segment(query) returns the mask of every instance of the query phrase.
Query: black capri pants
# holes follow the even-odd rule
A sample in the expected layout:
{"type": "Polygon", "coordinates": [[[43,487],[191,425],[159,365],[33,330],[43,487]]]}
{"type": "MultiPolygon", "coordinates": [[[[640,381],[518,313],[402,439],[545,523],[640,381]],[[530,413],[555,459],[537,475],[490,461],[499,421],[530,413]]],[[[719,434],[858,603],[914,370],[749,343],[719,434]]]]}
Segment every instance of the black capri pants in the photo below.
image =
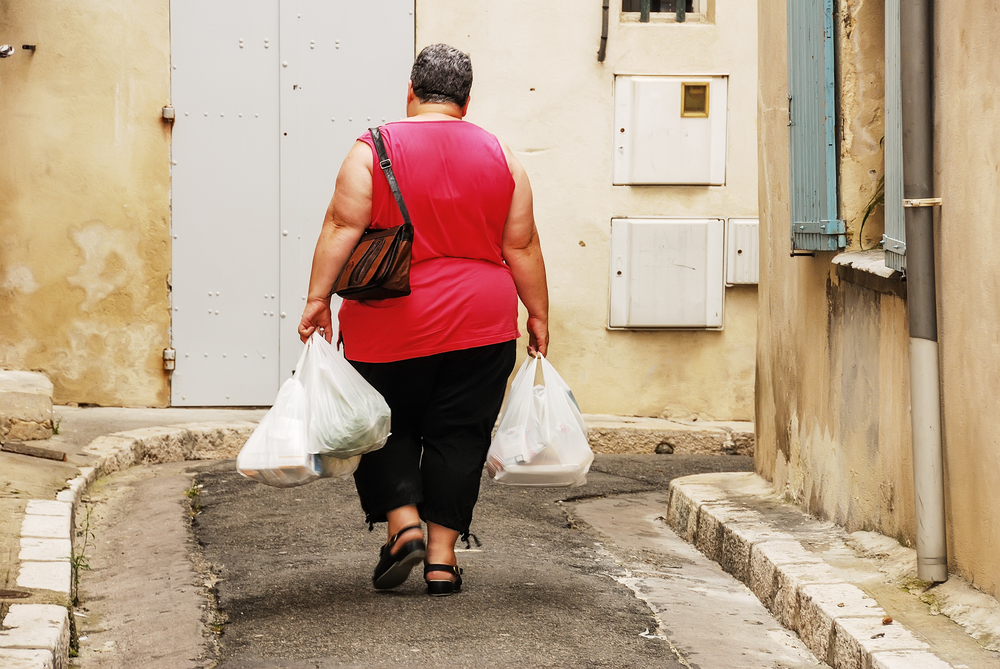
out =
{"type": "Polygon", "coordinates": [[[516,343],[513,341],[386,363],[350,362],[366,380],[382,394],[391,410],[391,434],[383,448],[364,455],[354,476],[362,507],[370,524],[387,521],[387,511],[415,503],[422,519],[468,535],[493,428],[501,407],[508,379],[515,362],[516,343]]]}

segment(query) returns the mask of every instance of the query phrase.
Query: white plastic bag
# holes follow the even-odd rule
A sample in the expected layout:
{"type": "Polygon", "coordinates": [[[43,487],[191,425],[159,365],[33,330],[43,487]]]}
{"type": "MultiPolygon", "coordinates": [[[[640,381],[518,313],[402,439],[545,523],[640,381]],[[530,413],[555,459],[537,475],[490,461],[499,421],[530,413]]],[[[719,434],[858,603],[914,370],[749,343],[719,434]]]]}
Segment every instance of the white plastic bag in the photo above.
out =
{"type": "Polygon", "coordinates": [[[292,377],[281,386],[274,404],[261,421],[237,456],[237,468],[242,475],[269,485],[280,487],[288,487],[306,484],[322,477],[347,478],[354,472],[360,460],[360,456],[348,459],[342,459],[311,453],[308,425],[308,406],[305,389],[297,377],[292,377]]]}
{"type": "Polygon", "coordinates": [[[390,433],[390,410],[384,400],[336,350],[317,333],[308,340],[292,377],[282,385],[271,409],[267,412],[238,455],[237,468],[242,475],[273,486],[288,487],[306,484],[319,478],[347,478],[356,470],[362,454],[382,447],[390,433]]]}
{"type": "Polygon", "coordinates": [[[329,455],[339,458],[348,458],[379,449],[384,445],[390,433],[390,410],[384,399],[317,330],[308,340],[296,368],[296,377],[300,378],[308,398],[310,432],[313,440],[310,452],[329,455]]]}
{"type": "Polygon", "coordinates": [[[487,455],[487,470],[495,481],[512,485],[547,487],[572,487],[584,484],[593,456],[588,440],[585,422],[569,387],[546,359],[540,357],[527,359],[517,373],[511,387],[507,403],[501,415],[499,426],[487,455]],[[545,385],[533,386],[539,363],[545,385]]]}

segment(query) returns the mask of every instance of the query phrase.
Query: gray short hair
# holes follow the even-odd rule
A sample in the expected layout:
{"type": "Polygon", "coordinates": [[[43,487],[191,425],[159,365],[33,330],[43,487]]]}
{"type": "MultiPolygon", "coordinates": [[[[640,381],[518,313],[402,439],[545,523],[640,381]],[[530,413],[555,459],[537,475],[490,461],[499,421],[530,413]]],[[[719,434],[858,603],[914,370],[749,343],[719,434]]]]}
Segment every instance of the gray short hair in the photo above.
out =
{"type": "Polygon", "coordinates": [[[453,47],[443,44],[434,44],[423,49],[418,55],[413,64],[410,77],[413,85],[414,94],[423,102],[451,102],[462,108],[468,100],[473,78],[471,61],[468,55],[453,47]]]}

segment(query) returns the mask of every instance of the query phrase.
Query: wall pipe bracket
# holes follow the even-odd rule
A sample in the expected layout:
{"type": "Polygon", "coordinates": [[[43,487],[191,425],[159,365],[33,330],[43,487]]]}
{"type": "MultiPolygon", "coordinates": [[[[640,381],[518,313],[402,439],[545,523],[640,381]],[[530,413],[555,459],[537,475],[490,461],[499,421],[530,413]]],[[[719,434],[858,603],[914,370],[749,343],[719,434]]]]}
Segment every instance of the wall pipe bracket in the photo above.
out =
{"type": "Polygon", "coordinates": [[[904,198],[901,205],[905,208],[928,207],[942,206],[942,198],[904,198]]]}

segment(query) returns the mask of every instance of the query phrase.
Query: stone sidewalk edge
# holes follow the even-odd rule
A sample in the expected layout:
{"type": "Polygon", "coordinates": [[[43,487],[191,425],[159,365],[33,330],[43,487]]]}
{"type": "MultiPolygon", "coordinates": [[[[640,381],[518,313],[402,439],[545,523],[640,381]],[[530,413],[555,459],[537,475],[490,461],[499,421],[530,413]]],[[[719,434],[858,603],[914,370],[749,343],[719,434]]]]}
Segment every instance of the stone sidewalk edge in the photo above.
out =
{"type": "MultiPolygon", "coordinates": [[[[723,489],[705,482],[706,475],[694,475],[672,480],[669,487],[667,522],[679,535],[747,586],[783,626],[795,632],[817,657],[835,669],[948,669],[952,666],[928,651],[930,647],[895,621],[885,626],[886,611],[860,589],[838,577],[834,569],[819,557],[802,547],[792,534],[773,529],[758,511],[733,500],[723,489]]],[[[771,487],[757,474],[742,474],[741,489],[754,494],[771,495],[771,487]]]]}
{"type": "Polygon", "coordinates": [[[21,530],[20,566],[17,583],[20,587],[53,591],[65,597],[66,605],[40,604],[13,604],[4,618],[0,638],[0,669],[66,669],[69,658],[70,635],[69,606],[72,589],[72,557],[76,511],[85,493],[97,478],[137,465],[197,460],[235,458],[257,424],[251,421],[194,423],[165,427],[144,428],[95,438],[84,450],[96,457],[94,466],[80,468],[80,474],[56,495],[56,500],[29,500],[21,530]]]}

